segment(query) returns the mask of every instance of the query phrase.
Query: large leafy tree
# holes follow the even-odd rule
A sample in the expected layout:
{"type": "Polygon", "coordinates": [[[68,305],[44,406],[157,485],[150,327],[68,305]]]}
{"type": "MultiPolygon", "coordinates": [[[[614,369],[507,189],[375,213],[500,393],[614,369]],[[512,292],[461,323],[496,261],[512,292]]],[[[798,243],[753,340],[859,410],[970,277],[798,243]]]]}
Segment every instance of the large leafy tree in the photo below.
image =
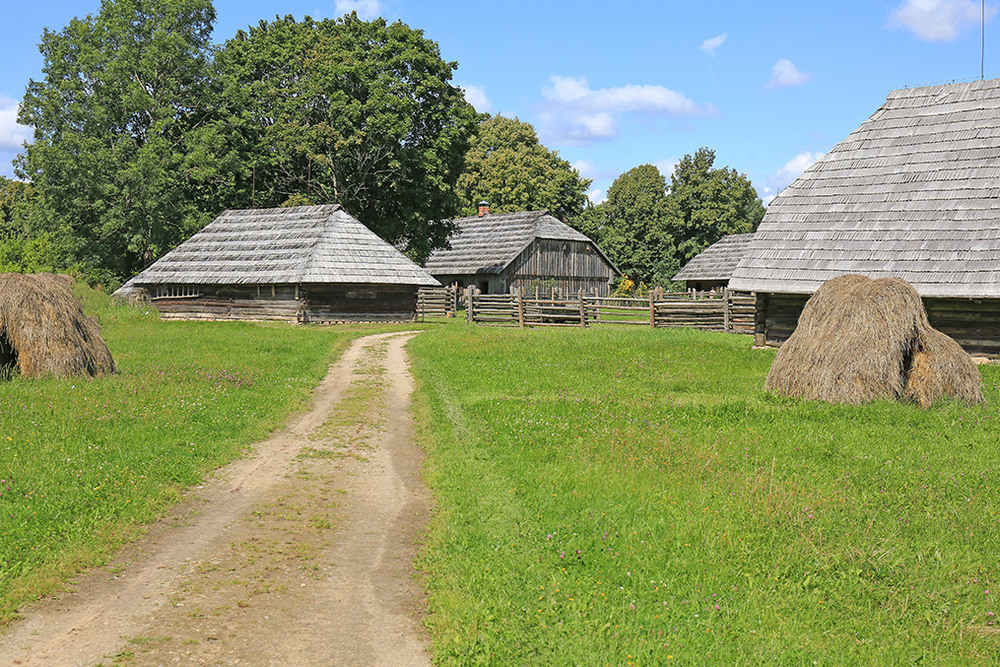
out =
{"type": "Polygon", "coordinates": [[[511,212],[527,210],[547,210],[558,218],[580,216],[587,201],[586,192],[592,181],[584,178],[566,161],[540,143],[534,129],[529,123],[497,115],[484,117],[480,124],[478,137],[465,156],[465,164],[458,186],[464,213],[471,216],[481,200],[488,201],[495,212],[511,212]]]}
{"type": "Polygon", "coordinates": [[[578,228],[592,236],[623,273],[637,283],[662,284],[671,277],[675,263],[673,241],[667,229],[667,198],[665,178],[654,165],[646,164],[634,168],[619,176],[609,188],[605,202],[587,210],[577,223],[578,228]]]}
{"type": "Polygon", "coordinates": [[[457,212],[455,183],[476,125],[476,114],[457,87],[450,83],[456,64],[442,59],[437,44],[402,23],[387,24],[384,20],[362,21],[354,14],[335,20],[297,20],[288,16],[241,31],[221,48],[216,61],[223,82],[225,114],[231,124],[232,149],[241,156],[234,197],[238,206],[274,206],[291,203],[338,203],[389,242],[406,245],[418,259],[444,243],[450,230],[442,219],[457,212]]]}
{"type": "Polygon", "coordinates": [[[18,175],[30,179],[37,192],[40,217],[46,228],[67,243],[72,261],[96,272],[123,276],[132,273],[182,240],[213,214],[199,203],[199,191],[220,175],[211,147],[218,145],[218,129],[210,114],[211,34],[215,13],[210,0],[104,0],[98,15],[73,20],[60,31],[45,30],[39,47],[44,59],[43,79],[30,81],[22,101],[19,122],[34,127],[34,141],[18,159],[18,175]]]}
{"type": "Polygon", "coordinates": [[[702,147],[693,155],[686,155],[678,164],[673,172],[669,196],[670,232],[676,246],[676,260],[681,265],[727,234],[754,232],[765,214],[765,209],[750,180],[743,174],[729,167],[714,169],[715,151],[702,147]]]}

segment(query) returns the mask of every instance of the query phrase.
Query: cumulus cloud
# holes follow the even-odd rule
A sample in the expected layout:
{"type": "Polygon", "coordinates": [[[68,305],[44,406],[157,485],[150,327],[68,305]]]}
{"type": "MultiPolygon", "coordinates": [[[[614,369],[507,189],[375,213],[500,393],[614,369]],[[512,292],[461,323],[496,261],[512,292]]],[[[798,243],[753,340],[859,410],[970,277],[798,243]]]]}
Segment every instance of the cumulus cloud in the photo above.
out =
{"type": "Polygon", "coordinates": [[[602,203],[607,200],[606,193],[601,189],[594,189],[587,192],[586,195],[592,205],[597,205],[602,203]]]}
{"type": "Polygon", "coordinates": [[[790,60],[784,59],[780,59],[774,66],[772,72],[772,77],[766,88],[773,90],[781,88],[799,86],[809,81],[812,75],[800,71],[796,67],[790,60]]]}
{"type": "MultiPolygon", "coordinates": [[[[796,155],[768,179],[768,187],[764,188],[765,193],[779,192],[790,184],[822,157],[825,153],[805,151],[796,155]]],[[[765,203],[769,203],[774,197],[772,193],[765,203]]]]}
{"type": "Polygon", "coordinates": [[[357,12],[358,17],[363,20],[371,20],[380,16],[382,11],[381,7],[380,0],[336,0],[335,4],[338,15],[351,13],[352,11],[357,12]]]}
{"type": "Polygon", "coordinates": [[[570,164],[582,177],[593,179],[597,174],[597,168],[593,163],[587,160],[579,160],[570,164]]]}
{"type": "Polygon", "coordinates": [[[493,113],[493,106],[487,95],[483,86],[473,85],[461,85],[466,101],[470,103],[479,113],[493,113]]]}
{"type": "MultiPolygon", "coordinates": [[[[950,41],[956,39],[965,27],[980,23],[983,9],[980,0],[903,0],[890,15],[890,25],[894,27],[903,27],[914,33],[919,39],[927,41],[950,41]]],[[[986,6],[986,21],[991,20],[996,13],[996,5],[986,6]]]]}
{"type": "Polygon", "coordinates": [[[658,85],[629,85],[595,90],[591,89],[586,79],[554,75],[550,77],[551,85],[543,89],[544,102],[538,107],[542,131],[557,141],[579,145],[598,139],[617,136],[619,132],[618,120],[622,114],[667,115],[677,117],[693,117],[714,115],[717,111],[712,104],[700,105],[682,94],[658,85]]]}
{"type": "Polygon", "coordinates": [[[721,34],[706,40],[701,44],[700,49],[708,55],[713,56],[715,55],[715,50],[725,42],[728,36],[728,33],[723,33],[721,34]]]}
{"type": "Polygon", "coordinates": [[[679,162],[679,159],[673,157],[655,162],[654,164],[667,181],[669,187],[671,178],[675,169],[679,162]]]}
{"type": "Polygon", "coordinates": [[[18,101],[12,99],[0,93],[0,150],[13,151],[20,150],[24,142],[30,140],[32,133],[31,128],[17,123],[17,118],[19,105],[18,101]]]}

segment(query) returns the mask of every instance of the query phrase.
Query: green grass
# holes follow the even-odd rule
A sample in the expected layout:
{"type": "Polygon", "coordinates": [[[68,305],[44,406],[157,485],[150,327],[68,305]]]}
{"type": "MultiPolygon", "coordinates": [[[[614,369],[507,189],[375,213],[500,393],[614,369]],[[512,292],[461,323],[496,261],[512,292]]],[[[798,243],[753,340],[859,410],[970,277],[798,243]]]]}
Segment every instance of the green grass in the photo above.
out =
{"type": "Polygon", "coordinates": [[[0,386],[0,626],[14,617],[19,606],[55,588],[79,567],[101,563],[114,547],[129,539],[179,497],[181,489],[201,481],[209,471],[243,454],[249,445],[283,423],[294,410],[301,408],[329,365],[355,337],[375,330],[364,326],[322,327],[224,322],[162,322],[145,310],[109,304],[108,297],[83,289],[88,312],[101,318],[102,334],[117,363],[119,373],[96,379],[28,381],[16,376],[0,386]]]}
{"type": "Polygon", "coordinates": [[[455,325],[424,332],[410,344],[420,391],[416,406],[438,510],[423,562],[431,595],[436,658],[443,664],[994,664],[1000,657],[995,613],[1000,615],[1000,516],[997,433],[1000,367],[982,367],[986,404],[972,408],[945,402],[925,411],[890,401],[852,408],[787,400],[764,394],[763,386],[774,352],[752,350],[749,338],[686,330],[610,329],[516,330],[455,325]]]}

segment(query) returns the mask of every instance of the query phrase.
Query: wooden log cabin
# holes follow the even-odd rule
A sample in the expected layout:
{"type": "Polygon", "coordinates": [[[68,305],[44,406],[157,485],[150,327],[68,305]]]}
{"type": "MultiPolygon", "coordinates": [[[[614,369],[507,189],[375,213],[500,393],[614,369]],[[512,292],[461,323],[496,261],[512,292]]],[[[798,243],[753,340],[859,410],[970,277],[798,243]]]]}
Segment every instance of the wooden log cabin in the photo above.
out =
{"type": "Polygon", "coordinates": [[[1000,119],[1000,79],[895,90],[876,112],[774,199],[730,282],[730,288],[758,293],[755,335],[759,344],[779,345],[791,335],[807,298],[826,280],[844,274],[902,278],[912,284],[923,299],[932,326],[955,339],[970,353],[1000,357],[1000,119]]]}
{"type": "Polygon", "coordinates": [[[405,321],[414,319],[419,286],[441,286],[429,274],[367,228],[337,205],[225,211],[206,227],[126,283],[122,291],[143,290],[164,319],[257,320],[279,320],[292,322],[405,321]]]}
{"type": "Polygon", "coordinates": [[[424,267],[444,285],[475,286],[484,294],[505,294],[516,288],[527,294],[537,290],[547,295],[554,292],[566,295],[580,293],[604,296],[609,294],[611,284],[621,273],[594,242],[588,237],[543,211],[490,214],[488,206],[481,205],[479,215],[452,220],[456,228],[449,240],[450,248],[433,251],[424,267]]]}

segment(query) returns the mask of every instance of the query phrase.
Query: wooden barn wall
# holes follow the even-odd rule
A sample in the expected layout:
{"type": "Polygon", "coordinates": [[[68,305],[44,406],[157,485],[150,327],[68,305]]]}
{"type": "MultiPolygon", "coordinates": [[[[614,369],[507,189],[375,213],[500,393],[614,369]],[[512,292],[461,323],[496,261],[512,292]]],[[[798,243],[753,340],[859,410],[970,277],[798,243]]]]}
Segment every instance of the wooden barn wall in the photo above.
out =
{"type": "MultiPolygon", "coordinates": [[[[970,354],[994,357],[1000,356],[1000,299],[967,299],[923,298],[931,326],[954,339],[970,354]]],[[[755,333],[759,341],[776,347],[786,341],[794,330],[809,295],[777,294],[758,295],[755,333]]]]}
{"type": "Polygon", "coordinates": [[[295,285],[272,285],[194,286],[199,296],[156,298],[150,300],[163,319],[250,320],[302,322],[379,321],[410,321],[416,316],[417,286],[381,285],[337,285],[307,284],[299,286],[297,299],[295,285]]]}
{"type": "Polygon", "coordinates": [[[527,290],[540,283],[546,283],[566,293],[574,293],[582,290],[605,297],[609,292],[609,284],[614,275],[613,269],[589,242],[537,239],[516,258],[507,269],[509,287],[523,288],[527,290]]]}
{"type": "Polygon", "coordinates": [[[356,321],[407,321],[415,319],[418,287],[411,285],[363,285],[315,284],[302,286],[301,290],[305,303],[304,321],[313,322],[356,321]]]}
{"type": "Polygon", "coordinates": [[[186,285],[182,288],[193,290],[199,296],[152,298],[151,303],[159,312],[163,320],[231,320],[298,321],[302,303],[295,298],[295,285],[186,285]]]}

